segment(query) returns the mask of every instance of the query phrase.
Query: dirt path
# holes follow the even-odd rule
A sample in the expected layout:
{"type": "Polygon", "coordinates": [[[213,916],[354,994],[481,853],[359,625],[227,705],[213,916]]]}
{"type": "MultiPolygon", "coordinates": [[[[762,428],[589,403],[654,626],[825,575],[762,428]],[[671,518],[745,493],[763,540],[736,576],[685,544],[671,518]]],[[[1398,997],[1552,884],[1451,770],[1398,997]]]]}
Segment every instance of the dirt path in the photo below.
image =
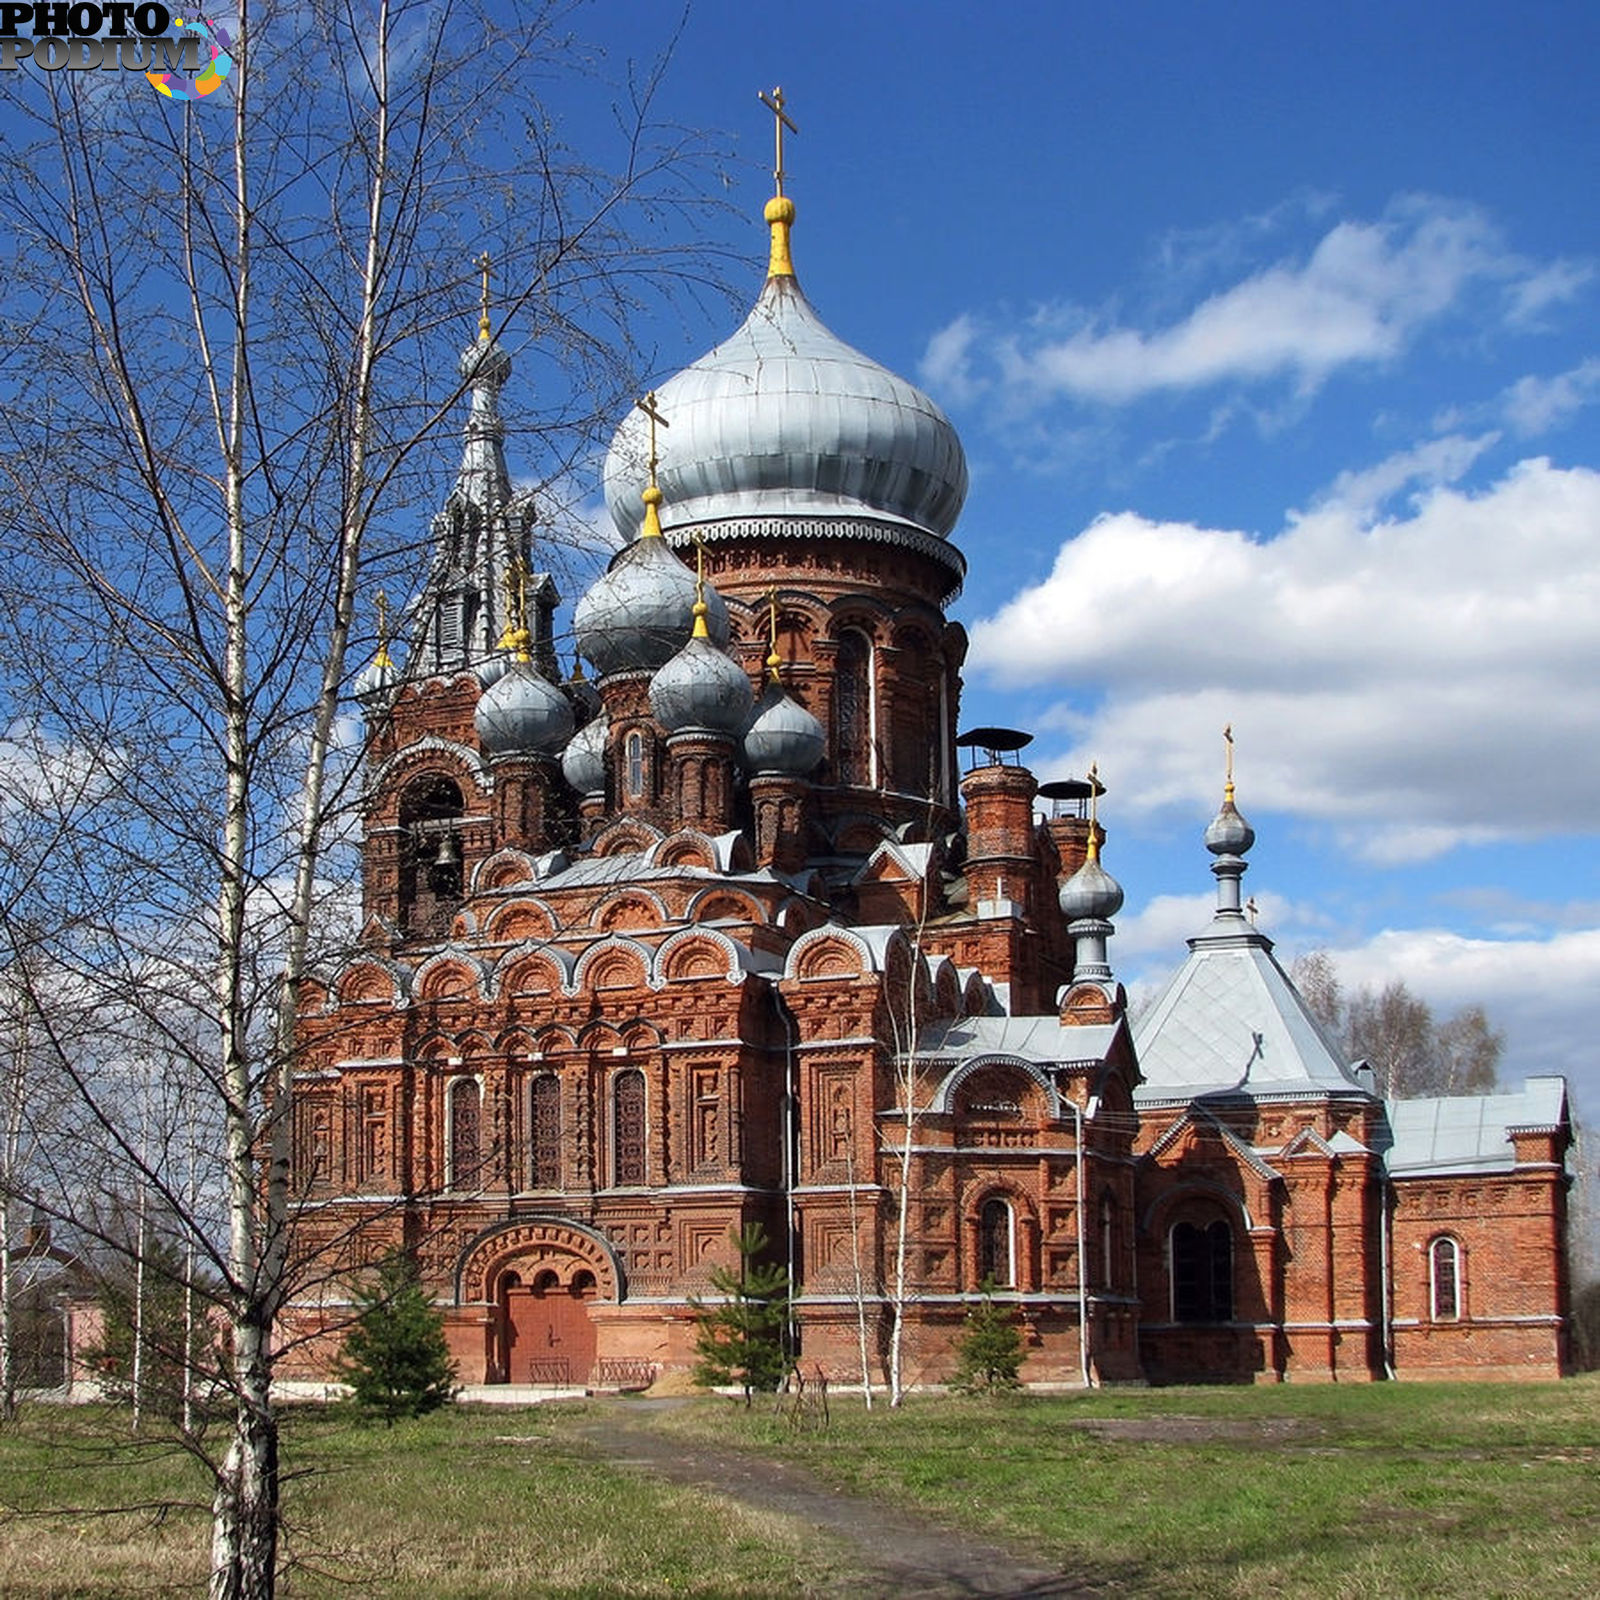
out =
{"type": "Polygon", "coordinates": [[[670,1400],[599,1406],[580,1431],[609,1461],[791,1518],[844,1542],[868,1580],[844,1580],[838,1593],[858,1597],[926,1596],[933,1600],[967,1596],[1059,1597],[1103,1595],[1109,1591],[907,1511],[831,1488],[798,1467],[732,1449],[710,1446],[658,1431],[649,1423],[649,1408],[671,1406],[670,1400]]]}

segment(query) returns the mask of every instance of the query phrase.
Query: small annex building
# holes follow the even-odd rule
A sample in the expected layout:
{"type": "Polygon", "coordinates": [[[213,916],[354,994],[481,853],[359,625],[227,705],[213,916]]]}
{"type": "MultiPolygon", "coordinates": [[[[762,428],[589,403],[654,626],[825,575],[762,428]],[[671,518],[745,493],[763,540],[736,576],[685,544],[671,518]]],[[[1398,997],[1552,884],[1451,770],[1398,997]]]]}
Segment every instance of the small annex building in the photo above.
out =
{"type": "Polygon", "coordinates": [[[285,1377],[327,1376],[354,1275],[398,1247],[415,1252],[466,1382],[621,1384],[693,1363],[691,1300],[732,1257],[730,1230],[758,1221],[794,1276],[801,1358],[842,1383],[884,1373],[897,1272],[904,1261],[905,1381],[942,1381],[962,1319],[986,1281],[1020,1311],[1031,1382],[1556,1376],[1565,1367],[1567,1093],[1558,1078],[1492,1097],[1385,1103],[1364,1064],[1342,1061],[1239,901],[1253,837],[1231,784],[1206,835],[1218,907],[1158,1002],[1133,1027],[1107,952],[1123,893],[1105,868],[1095,779],[1039,787],[1004,730],[958,731],[965,631],[947,614],[967,567],[952,537],[968,482],[960,439],[931,399],[832,335],[800,290],[790,250],[793,201],[768,203],[770,270],[745,324],[621,421],[606,464],[606,498],[624,545],[573,612],[581,665],[564,674],[554,645],[559,593],[537,569],[533,499],[512,492],[499,405],[512,368],[485,319],[461,366],[471,394],[461,469],[432,525],[432,566],[407,616],[403,662],[384,648],[355,688],[366,719],[363,928],[358,949],[304,990],[293,1143],[296,1247],[309,1286],[286,1315],[285,1377]]]}

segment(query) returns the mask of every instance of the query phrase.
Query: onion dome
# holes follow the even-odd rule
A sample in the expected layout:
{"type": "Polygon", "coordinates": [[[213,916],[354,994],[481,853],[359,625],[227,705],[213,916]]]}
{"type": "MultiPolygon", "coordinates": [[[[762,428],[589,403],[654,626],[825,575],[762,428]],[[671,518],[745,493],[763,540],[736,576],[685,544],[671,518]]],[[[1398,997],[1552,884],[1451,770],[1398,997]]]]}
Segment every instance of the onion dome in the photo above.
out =
{"type": "Polygon", "coordinates": [[[381,647],[370,664],[361,671],[354,680],[352,691],[356,699],[365,706],[374,707],[387,698],[398,685],[399,677],[387,648],[381,647]]]}
{"type": "Polygon", "coordinates": [[[670,733],[696,727],[737,738],[749,723],[753,697],[748,674],[711,639],[707,624],[708,603],[698,599],[694,605],[694,630],[688,643],[658,670],[650,685],[650,702],[654,717],[670,733]]]}
{"type": "Polygon", "coordinates": [[[531,662],[519,660],[512,662],[502,677],[479,698],[473,719],[481,744],[493,756],[551,753],[568,740],[573,730],[572,708],[563,693],[536,671],[531,662]]]}
{"type": "Polygon", "coordinates": [[[502,653],[497,653],[484,659],[474,671],[481,689],[489,689],[501,680],[509,670],[511,663],[510,658],[502,653]]]}
{"type": "Polygon", "coordinates": [[[1120,884],[1101,867],[1098,857],[1098,845],[1091,833],[1088,855],[1082,866],[1061,886],[1058,899],[1062,913],[1069,922],[1088,920],[1108,921],[1120,910],[1124,902],[1124,894],[1120,884]]]}
{"type": "Polygon", "coordinates": [[[569,742],[562,757],[562,770],[568,784],[580,795],[602,794],[605,790],[607,777],[606,744],[609,733],[609,720],[603,711],[579,730],[569,742]]]}
{"type": "MultiPolygon", "coordinates": [[[[661,538],[658,512],[662,491],[653,485],[644,491],[645,525],[640,537],[617,554],[606,572],[580,600],[573,616],[578,648],[601,676],[628,670],[654,670],[667,664],[692,626],[696,592],[696,577],[661,538]]],[[[722,647],[729,639],[726,607],[713,591],[708,598],[707,627],[711,643],[722,647]]]]}
{"type": "MultiPolygon", "coordinates": [[[[734,519],[805,518],[889,524],[943,541],[953,528],[967,491],[967,468],[957,433],[940,408],[917,388],[842,341],[825,326],[797,285],[787,249],[794,202],[779,195],[766,206],[774,247],[769,277],[747,320],[731,337],[659,387],[658,403],[671,422],[673,449],[658,478],[669,506],[667,531],[734,519]]],[[[635,411],[621,424],[609,451],[605,472],[606,496],[613,520],[624,537],[633,538],[642,521],[635,494],[646,457],[645,421],[635,411]]]]}
{"type": "Polygon", "coordinates": [[[751,773],[806,777],[819,765],[825,750],[825,733],[819,720],[788,694],[777,681],[768,682],[755,706],[743,743],[744,764],[751,773]]]}
{"type": "Polygon", "coordinates": [[[1204,836],[1207,850],[1218,856],[1225,855],[1244,856],[1251,848],[1255,840],[1254,831],[1236,808],[1233,799],[1233,786],[1229,784],[1221,808],[1208,827],[1204,836]]]}

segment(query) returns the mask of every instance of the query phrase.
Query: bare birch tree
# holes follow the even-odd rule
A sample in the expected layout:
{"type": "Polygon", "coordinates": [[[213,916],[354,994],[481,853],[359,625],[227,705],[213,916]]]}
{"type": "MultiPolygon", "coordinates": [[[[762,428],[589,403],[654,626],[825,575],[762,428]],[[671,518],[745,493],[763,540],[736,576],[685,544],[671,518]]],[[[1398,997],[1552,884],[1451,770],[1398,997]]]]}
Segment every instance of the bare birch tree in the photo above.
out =
{"type": "MultiPolygon", "coordinates": [[[[25,902],[74,903],[50,949],[58,994],[70,980],[104,1037],[61,1053],[80,1096],[79,1124],[183,1223],[218,1292],[228,1332],[226,1445],[215,1454],[211,1595],[268,1596],[275,1590],[279,1509],[278,1433],[271,1392],[274,1328],[291,1283],[289,1167],[296,992],[306,971],[343,789],[340,710],[364,573],[405,576],[418,564],[405,513],[437,478],[465,379],[453,358],[475,302],[472,258],[487,244],[500,267],[493,322],[511,346],[533,339],[548,410],[536,422],[540,473],[557,478],[626,388],[623,340],[636,301],[699,257],[642,241],[700,202],[682,178],[697,141],[651,125],[654,77],[632,84],[612,109],[613,169],[578,160],[558,132],[574,86],[559,48],[560,6],[521,8],[509,31],[478,8],[394,0],[281,9],[241,0],[227,89],[184,107],[103,74],[10,75],[12,148],[0,187],[16,262],[0,328],[0,455],[18,536],[5,553],[4,601],[19,649],[8,686],[41,757],[85,772],[50,862],[24,864],[25,902]],[[203,1189],[223,1199],[221,1237],[174,1162],[140,1147],[106,1073],[127,1041],[118,1030],[158,1039],[215,1114],[221,1156],[203,1189]]],[[[60,1184],[52,1193],[65,1221],[112,1242],[60,1184]]]]}

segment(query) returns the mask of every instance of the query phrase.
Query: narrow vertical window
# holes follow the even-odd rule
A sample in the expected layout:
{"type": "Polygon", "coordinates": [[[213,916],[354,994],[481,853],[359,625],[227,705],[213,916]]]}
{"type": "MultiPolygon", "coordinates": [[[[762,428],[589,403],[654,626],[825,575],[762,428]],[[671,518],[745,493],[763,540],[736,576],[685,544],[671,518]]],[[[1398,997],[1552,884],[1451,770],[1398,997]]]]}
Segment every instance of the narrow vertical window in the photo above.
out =
{"type": "Polygon", "coordinates": [[[626,786],[628,797],[636,799],[642,797],[644,790],[643,736],[635,730],[629,733],[626,740],[626,786]]]}
{"type": "Polygon", "coordinates": [[[618,1074],[613,1087],[614,1121],[615,1181],[618,1186],[640,1186],[646,1183],[646,1102],[644,1074],[636,1069],[630,1069],[618,1074]]]}
{"type": "Polygon", "coordinates": [[[1115,1250],[1115,1202],[1108,1193],[1101,1197],[1100,1210],[1101,1257],[1102,1285],[1109,1287],[1114,1280],[1116,1259],[1115,1250]]]}
{"type": "Polygon", "coordinates": [[[998,1288],[1014,1287],[1013,1217],[1010,1205],[1002,1199],[990,1198],[982,1207],[979,1224],[979,1279],[998,1288]]]}
{"type": "Polygon", "coordinates": [[[1449,1237],[1441,1237],[1434,1240],[1430,1248],[1431,1304],[1432,1321],[1457,1321],[1460,1316],[1460,1252],[1458,1242],[1449,1237]]]}
{"type": "Polygon", "coordinates": [[[534,1189],[557,1189],[561,1183],[561,1124],[560,1081],[554,1074],[542,1074],[533,1081],[530,1094],[530,1187],[534,1189]]]}
{"type": "Polygon", "coordinates": [[[839,637],[835,669],[835,756],[838,779],[843,784],[865,787],[875,782],[872,767],[872,719],[871,646],[863,634],[848,630],[839,637]]]}
{"type": "Polygon", "coordinates": [[[450,1187],[458,1190],[476,1185],[482,1164],[481,1143],[481,1090],[475,1081],[468,1079],[455,1082],[450,1091],[449,1107],[450,1113],[450,1187]]]}

